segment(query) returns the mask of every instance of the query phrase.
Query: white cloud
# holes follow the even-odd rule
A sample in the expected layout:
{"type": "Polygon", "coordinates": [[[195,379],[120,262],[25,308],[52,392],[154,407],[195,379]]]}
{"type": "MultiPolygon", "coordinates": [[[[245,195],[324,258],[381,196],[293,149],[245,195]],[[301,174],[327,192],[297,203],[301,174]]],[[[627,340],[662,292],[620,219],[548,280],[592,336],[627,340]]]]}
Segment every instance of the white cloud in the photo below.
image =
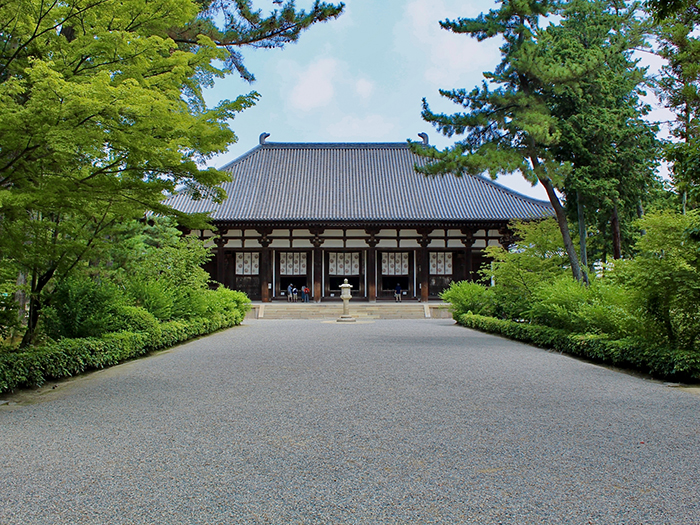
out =
{"type": "Polygon", "coordinates": [[[328,126],[327,131],[330,136],[337,139],[366,141],[367,140],[388,140],[393,142],[395,138],[393,133],[396,126],[381,115],[374,114],[363,117],[359,117],[352,115],[347,115],[337,122],[328,126]]]}
{"type": "Polygon", "coordinates": [[[332,58],[323,58],[312,63],[304,70],[298,74],[298,78],[289,95],[289,102],[293,108],[303,111],[307,111],[329,105],[333,100],[335,91],[334,86],[334,82],[338,69],[338,61],[332,58]]]}
{"type": "Polygon", "coordinates": [[[442,0],[415,0],[407,6],[404,17],[396,25],[394,31],[394,42],[397,49],[412,56],[414,63],[423,64],[423,72],[425,79],[434,85],[441,87],[461,86],[466,81],[474,84],[481,81],[482,71],[493,70],[500,60],[499,46],[501,42],[497,38],[480,42],[464,34],[456,34],[441,28],[439,24],[441,20],[476,16],[477,12],[466,12],[463,7],[447,8],[442,0]]]}
{"type": "Polygon", "coordinates": [[[374,83],[364,78],[361,78],[356,81],[355,86],[355,90],[358,95],[363,99],[368,99],[372,94],[374,90],[374,83]]]}

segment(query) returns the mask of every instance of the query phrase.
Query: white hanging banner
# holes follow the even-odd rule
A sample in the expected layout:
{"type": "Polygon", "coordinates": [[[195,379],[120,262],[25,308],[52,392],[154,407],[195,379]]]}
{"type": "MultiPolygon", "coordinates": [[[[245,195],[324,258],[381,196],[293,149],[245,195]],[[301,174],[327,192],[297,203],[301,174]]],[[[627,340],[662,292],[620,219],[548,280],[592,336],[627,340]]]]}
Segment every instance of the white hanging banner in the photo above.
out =
{"type": "Polygon", "coordinates": [[[449,252],[431,252],[429,255],[429,266],[431,275],[452,275],[453,263],[453,254],[449,252]]]}
{"type": "Polygon", "coordinates": [[[382,275],[408,275],[409,271],[409,252],[384,252],[382,255],[382,275]]]}
{"type": "Polygon", "coordinates": [[[346,253],[338,252],[329,252],[329,275],[337,275],[341,276],[346,275],[360,275],[360,252],[350,252],[346,253]]]}
{"type": "Polygon", "coordinates": [[[307,254],[304,252],[301,253],[297,252],[279,252],[280,268],[280,275],[306,275],[307,271],[307,254]]]}
{"type": "Polygon", "coordinates": [[[238,252],[235,256],[235,275],[259,275],[259,260],[260,254],[257,252],[238,252]]]}
{"type": "Polygon", "coordinates": [[[330,252],[329,255],[329,274],[332,275],[337,275],[337,262],[336,253],[334,252],[330,252]]]}

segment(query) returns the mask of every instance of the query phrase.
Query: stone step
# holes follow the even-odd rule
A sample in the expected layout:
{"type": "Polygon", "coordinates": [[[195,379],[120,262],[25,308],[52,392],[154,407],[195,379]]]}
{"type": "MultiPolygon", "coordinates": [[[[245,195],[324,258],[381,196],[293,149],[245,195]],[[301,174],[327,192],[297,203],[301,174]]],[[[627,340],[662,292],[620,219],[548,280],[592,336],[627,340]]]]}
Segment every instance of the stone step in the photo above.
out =
{"type": "MultiPolygon", "coordinates": [[[[350,315],[359,319],[413,319],[436,318],[447,318],[452,317],[445,303],[413,303],[355,303],[350,305],[350,315]]],[[[342,313],[342,303],[253,303],[253,309],[249,316],[261,319],[337,319],[342,313]]]]}

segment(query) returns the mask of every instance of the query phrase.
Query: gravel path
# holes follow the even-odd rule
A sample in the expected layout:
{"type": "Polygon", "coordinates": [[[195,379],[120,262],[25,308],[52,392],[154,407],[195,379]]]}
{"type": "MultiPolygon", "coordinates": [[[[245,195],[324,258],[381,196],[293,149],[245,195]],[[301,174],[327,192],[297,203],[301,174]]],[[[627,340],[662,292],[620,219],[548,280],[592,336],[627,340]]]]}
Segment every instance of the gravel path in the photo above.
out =
{"type": "Polygon", "coordinates": [[[457,327],[448,320],[379,321],[352,325],[306,321],[251,320],[238,327],[150,357],[96,373],[47,391],[37,403],[0,406],[0,524],[367,524],[472,523],[535,524],[696,524],[700,522],[700,396],[541,350],[457,327]]]}

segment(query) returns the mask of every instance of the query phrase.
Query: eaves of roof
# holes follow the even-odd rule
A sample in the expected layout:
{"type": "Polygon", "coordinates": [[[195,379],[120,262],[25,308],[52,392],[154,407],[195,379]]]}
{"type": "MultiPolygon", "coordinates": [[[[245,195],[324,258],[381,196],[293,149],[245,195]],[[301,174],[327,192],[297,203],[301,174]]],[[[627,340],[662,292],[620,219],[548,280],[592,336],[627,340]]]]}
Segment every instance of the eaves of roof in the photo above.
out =
{"type": "Polygon", "coordinates": [[[416,173],[414,165],[424,165],[427,161],[411,152],[407,143],[266,143],[258,146],[221,168],[232,176],[232,180],[222,185],[228,197],[219,205],[207,199],[195,201],[184,194],[177,194],[166,200],[166,204],[186,213],[208,213],[215,223],[381,223],[414,223],[499,221],[539,218],[554,215],[550,203],[526,197],[479,175],[429,177],[416,173]]]}

